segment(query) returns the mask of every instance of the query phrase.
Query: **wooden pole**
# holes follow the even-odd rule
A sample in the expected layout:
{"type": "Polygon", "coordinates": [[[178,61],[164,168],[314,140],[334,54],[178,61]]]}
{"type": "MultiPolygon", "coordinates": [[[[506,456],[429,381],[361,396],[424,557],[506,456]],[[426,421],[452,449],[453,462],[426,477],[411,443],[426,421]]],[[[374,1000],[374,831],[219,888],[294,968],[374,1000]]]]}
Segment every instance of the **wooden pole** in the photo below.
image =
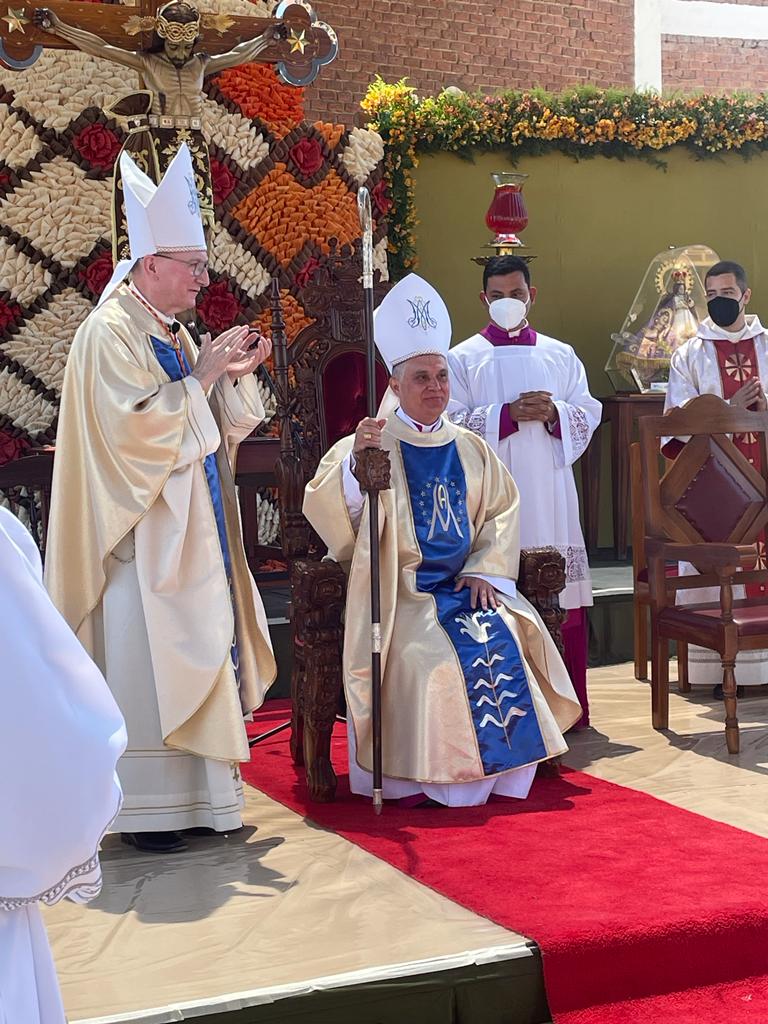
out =
{"type": "MultiPolygon", "coordinates": [[[[371,570],[371,697],[372,731],[373,805],[376,815],[382,812],[382,719],[381,696],[381,631],[379,521],[378,491],[372,489],[368,491],[369,505],[370,550],[371,570]]],[[[367,363],[367,412],[369,417],[375,418],[377,410],[376,381],[376,361],[373,324],[374,301],[373,284],[373,227],[370,198],[367,188],[363,187],[358,190],[358,212],[363,231],[362,248],[363,263],[364,323],[367,363]]]]}

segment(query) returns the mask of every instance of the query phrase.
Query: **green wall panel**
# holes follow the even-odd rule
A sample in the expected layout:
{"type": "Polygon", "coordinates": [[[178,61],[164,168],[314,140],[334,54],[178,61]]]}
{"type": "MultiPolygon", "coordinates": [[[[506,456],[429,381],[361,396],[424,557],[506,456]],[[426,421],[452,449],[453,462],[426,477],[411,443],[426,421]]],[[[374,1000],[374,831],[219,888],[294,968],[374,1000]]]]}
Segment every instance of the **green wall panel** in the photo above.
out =
{"type": "MultiPolygon", "coordinates": [[[[516,168],[530,175],[524,191],[531,222],[522,237],[537,258],[532,265],[533,281],[540,289],[532,321],[541,331],[572,343],[585,362],[594,393],[601,397],[612,390],[603,368],[611,348],[610,334],[620,328],[651,258],[669,246],[700,242],[710,245],[723,257],[742,261],[755,284],[752,311],[760,312],[761,301],[768,301],[768,284],[762,281],[768,266],[768,156],[762,155],[747,161],[735,154],[718,159],[697,160],[682,149],[663,154],[665,172],[640,159],[623,161],[598,157],[577,162],[557,153],[521,159],[516,168]]],[[[454,326],[454,343],[484,326],[485,318],[477,297],[481,284],[481,269],[468,261],[491,239],[483,220],[492,195],[491,171],[512,168],[504,154],[481,154],[472,163],[447,153],[423,157],[415,175],[418,224],[416,232],[419,271],[440,291],[449,306],[454,326]]]]}

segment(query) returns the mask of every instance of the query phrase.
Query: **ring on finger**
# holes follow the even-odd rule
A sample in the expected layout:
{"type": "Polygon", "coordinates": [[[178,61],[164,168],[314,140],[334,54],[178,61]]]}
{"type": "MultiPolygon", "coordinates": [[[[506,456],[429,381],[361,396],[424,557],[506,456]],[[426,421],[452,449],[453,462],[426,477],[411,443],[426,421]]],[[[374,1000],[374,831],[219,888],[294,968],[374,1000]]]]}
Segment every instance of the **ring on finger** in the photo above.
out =
{"type": "Polygon", "coordinates": [[[372,434],[370,433],[364,433],[364,439],[367,440],[371,440],[372,438],[372,434]]]}

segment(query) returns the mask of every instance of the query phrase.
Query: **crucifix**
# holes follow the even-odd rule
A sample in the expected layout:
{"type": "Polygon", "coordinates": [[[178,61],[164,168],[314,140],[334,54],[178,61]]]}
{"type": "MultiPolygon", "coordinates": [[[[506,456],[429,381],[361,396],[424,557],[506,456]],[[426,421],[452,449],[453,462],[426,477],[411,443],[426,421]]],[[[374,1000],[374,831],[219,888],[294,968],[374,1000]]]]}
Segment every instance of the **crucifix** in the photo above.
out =
{"type": "MultiPolygon", "coordinates": [[[[280,77],[289,85],[304,86],[313,81],[321,67],[336,58],[339,43],[333,29],[318,20],[307,0],[281,0],[272,19],[200,13],[190,0],[139,0],[138,6],[65,0],[53,0],[45,7],[29,7],[16,0],[0,0],[0,64],[15,71],[31,67],[45,48],[76,49],[137,71],[144,88],[122,96],[104,109],[108,115],[122,120],[126,136],[124,148],[156,184],[183,142],[192,154],[203,220],[213,226],[213,198],[208,150],[202,135],[203,87],[205,77],[249,61],[274,64],[280,77]]],[[[113,261],[126,257],[128,241],[118,160],[115,166],[113,209],[113,261]]]]}
{"type": "MultiPolygon", "coordinates": [[[[333,28],[318,20],[307,0],[282,0],[272,18],[204,14],[200,19],[200,30],[196,39],[201,51],[222,57],[232,52],[245,41],[254,40],[271,28],[277,30],[258,53],[226,64],[232,66],[245,60],[274,64],[281,78],[289,85],[304,86],[310,84],[322,66],[331,62],[338,54],[338,40],[333,28]]],[[[130,52],[147,51],[156,43],[155,31],[158,12],[165,5],[157,0],[138,0],[138,5],[82,2],[78,0],[52,0],[44,9],[71,27],[98,36],[103,43],[130,52]]],[[[50,31],[45,25],[35,23],[35,7],[21,0],[0,0],[0,64],[10,70],[25,70],[33,65],[44,49],[79,49],[78,44],[50,31]]]]}

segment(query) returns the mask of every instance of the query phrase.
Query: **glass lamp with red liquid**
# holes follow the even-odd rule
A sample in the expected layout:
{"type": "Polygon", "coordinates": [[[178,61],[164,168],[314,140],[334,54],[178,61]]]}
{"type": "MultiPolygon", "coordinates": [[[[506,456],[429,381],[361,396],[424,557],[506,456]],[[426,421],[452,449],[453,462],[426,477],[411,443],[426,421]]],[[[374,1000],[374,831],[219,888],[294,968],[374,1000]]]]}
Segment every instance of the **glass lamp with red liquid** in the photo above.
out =
{"type": "MultiPolygon", "coordinates": [[[[526,246],[518,236],[528,225],[528,215],[522,190],[528,174],[514,172],[493,172],[492,176],[494,183],[494,194],[485,218],[486,224],[496,237],[485,247],[494,249],[494,255],[520,254],[525,260],[530,258],[519,251],[526,246]]],[[[474,261],[481,264],[485,264],[490,257],[477,257],[474,261]]]]}

